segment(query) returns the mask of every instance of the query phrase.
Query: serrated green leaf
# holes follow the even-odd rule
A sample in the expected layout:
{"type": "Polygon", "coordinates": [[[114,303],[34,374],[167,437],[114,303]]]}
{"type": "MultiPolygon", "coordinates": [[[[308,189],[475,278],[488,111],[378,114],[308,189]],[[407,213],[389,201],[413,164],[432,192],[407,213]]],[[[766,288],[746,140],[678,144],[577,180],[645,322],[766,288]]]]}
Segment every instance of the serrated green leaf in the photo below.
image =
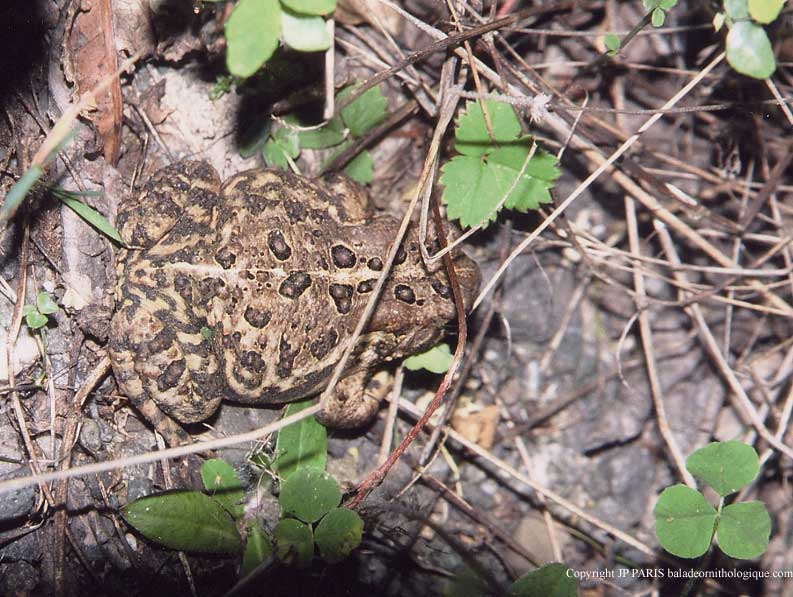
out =
{"type": "Polygon", "coordinates": [[[236,520],[244,515],[244,506],[241,502],[244,498],[244,491],[242,483],[233,467],[221,459],[209,459],[202,463],[201,470],[201,475],[204,486],[209,496],[218,501],[236,520]]]}
{"type": "MultiPolygon", "coordinates": [[[[287,426],[279,431],[276,442],[276,456],[272,464],[273,468],[283,479],[287,479],[297,471],[306,468],[324,472],[327,460],[327,429],[312,416],[287,426]]],[[[313,404],[313,399],[288,404],[284,416],[288,416],[298,413],[313,404]]]]}
{"type": "Polygon", "coordinates": [[[311,527],[295,519],[281,519],[274,532],[275,556],[281,561],[287,564],[303,567],[309,564],[313,558],[314,544],[311,527]]]}
{"type": "Polygon", "coordinates": [[[691,454],[686,461],[686,467],[692,475],[708,484],[721,496],[726,496],[737,491],[751,482],[757,475],[759,471],[759,459],[753,447],[738,441],[713,442],[691,454]]]}
{"type": "Polygon", "coordinates": [[[241,548],[241,540],[235,524],[229,515],[218,502],[200,492],[179,490],[145,497],[128,504],[122,510],[122,514],[128,523],[146,537],[169,548],[191,552],[214,553],[238,553],[241,548]]]}
{"type": "Polygon", "coordinates": [[[720,549],[730,557],[741,559],[752,559],[758,557],[764,553],[768,546],[771,530],[771,520],[765,505],[759,501],[751,501],[731,504],[723,508],[721,515],[717,532],[717,539],[720,549]]]}
{"type": "Polygon", "coordinates": [[[29,305],[30,309],[24,313],[26,325],[32,330],[36,330],[46,326],[48,319],[45,315],[41,314],[33,305],[29,305]]]}
{"type": "Polygon", "coordinates": [[[58,311],[58,307],[49,293],[42,291],[37,294],[36,303],[37,310],[41,313],[45,315],[56,313],[58,311]]]}
{"type": "Polygon", "coordinates": [[[299,132],[299,143],[302,148],[311,149],[323,149],[335,146],[341,143],[345,140],[344,125],[340,117],[334,117],[321,128],[312,130],[304,130],[299,132]]]}
{"type": "Polygon", "coordinates": [[[322,558],[329,563],[335,563],[346,559],[352,551],[360,545],[363,529],[363,521],[358,514],[346,508],[335,508],[326,514],[320,521],[314,533],[314,539],[322,558]]]}
{"type": "Polygon", "coordinates": [[[777,19],[784,5],[784,0],[748,0],[748,10],[753,20],[763,24],[768,24],[777,19]]]}
{"type": "Polygon", "coordinates": [[[248,77],[254,74],[272,55],[278,47],[281,30],[281,8],[278,0],[240,0],[224,25],[227,47],[226,61],[229,72],[235,76],[248,77]]]}
{"type": "Polygon", "coordinates": [[[302,468],[287,478],[281,485],[279,501],[283,513],[293,516],[307,523],[313,523],[320,519],[332,509],[338,506],[341,500],[341,491],[335,479],[326,473],[310,468],[302,468]]]}
{"type": "Polygon", "coordinates": [[[577,584],[574,576],[569,568],[563,564],[558,562],[548,564],[526,573],[514,582],[507,593],[508,597],[577,597],[577,584]]]}
{"type": "MultiPolygon", "coordinates": [[[[464,227],[472,227],[482,222],[511,188],[530,149],[524,145],[515,144],[494,149],[488,156],[456,156],[443,166],[440,181],[444,186],[442,200],[447,206],[447,216],[453,220],[459,220],[464,227]]],[[[548,168],[549,160],[545,152],[537,152],[527,166],[521,179],[509,195],[503,207],[524,211],[537,208],[541,204],[551,200],[548,190],[553,184],[551,179],[536,178],[532,173],[544,176],[557,176],[558,172],[554,167],[548,168]]],[[[484,227],[497,216],[494,212],[483,224],[484,227]]]]}
{"type": "Polygon", "coordinates": [[[77,198],[75,193],[55,188],[52,192],[57,198],[78,215],[83,220],[99,232],[122,246],[126,246],[115,227],[111,225],[107,219],[94,209],[81,201],[77,198]]]}
{"type": "Polygon", "coordinates": [[[763,28],[753,23],[747,22],[738,22],[733,24],[726,38],[726,53],[729,64],[739,73],[759,79],[765,79],[771,76],[776,69],[776,65],[772,47],[767,35],[763,28]]]}
{"type": "Polygon", "coordinates": [[[440,374],[446,372],[453,361],[453,357],[449,345],[445,343],[441,343],[431,348],[424,352],[406,358],[403,363],[406,369],[413,371],[424,369],[433,373],[440,374]]]}
{"type": "MultiPolygon", "coordinates": [[[[350,104],[341,109],[340,115],[345,125],[353,136],[360,137],[387,117],[387,102],[379,85],[368,90],[350,104]]],[[[353,92],[355,86],[344,88],[337,96],[337,101],[341,102],[353,92]]]]}
{"type": "Polygon", "coordinates": [[[241,576],[245,576],[249,574],[262,563],[272,556],[273,550],[270,538],[265,532],[258,521],[249,521],[247,528],[247,539],[245,547],[241,569],[241,576]]]}
{"type": "Polygon", "coordinates": [[[656,521],[656,534],[661,545],[669,552],[679,557],[690,558],[699,557],[707,551],[711,543],[717,516],[716,510],[707,502],[702,494],[686,485],[679,484],[665,488],[659,497],[654,510],[656,521]]]}
{"type": "Polygon", "coordinates": [[[307,15],[324,15],[332,13],[335,9],[336,5],[336,0],[282,0],[283,5],[295,12],[307,15]]]}
{"type": "Polygon", "coordinates": [[[664,10],[660,8],[655,8],[652,12],[651,19],[652,25],[657,28],[662,27],[665,21],[666,16],[664,10]]]}
{"type": "Polygon", "coordinates": [[[324,19],[318,16],[303,15],[284,9],[281,14],[283,41],[290,47],[301,52],[315,52],[327,50],[330,46],[331,40],[324,19]]]}
{"type": "Polygon", "coordinates": [[[749,14],[747,0],[724,0],[723,6],[726,14],[734,21],[748,18],[749,14]]]}
{"type": "Polygon", "coordinates": [[[351,160],[343,170],[352,179],[361,184],[369,184],[373,181],[374,169],[373,159],[369,151],[363,150],[351,160]]]}
{"type": "MultiPolygon", "coordinates": [[[[468,101],[464,110],[458,118],[455,134],[455,150],[462,155],[477,156],[485,154],[495,149],[489,134],[482,109],[478,101],[468,101]]],[[[492,100],[485,101],[492,126],[494,139],[497,144],[514,143],[521,135],[520,124],[511,106],[505,103],[492,100]]]]}

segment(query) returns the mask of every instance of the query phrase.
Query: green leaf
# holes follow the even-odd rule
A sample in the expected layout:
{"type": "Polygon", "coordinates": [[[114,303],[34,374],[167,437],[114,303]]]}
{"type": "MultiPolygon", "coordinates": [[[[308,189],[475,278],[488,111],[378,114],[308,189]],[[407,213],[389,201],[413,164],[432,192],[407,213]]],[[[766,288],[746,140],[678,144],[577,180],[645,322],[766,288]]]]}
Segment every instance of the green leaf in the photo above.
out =
{"type": "Polygon", "coordinates": [[[677,5],[678,1],[679,0],[660,0],[658,3],[658,7],[659,7],[666,11],[670,10],[672,8],[677,5]]]}
{"type": "Polygon", "coordinates": [[[367,150],[363,150],[350,161],[344,168],[344,172],[352,179],[361,184],[370,184],[373,180],[374,168],[373,159],[367,150]]]}
{"type": "Polygon", "coordinates": [[[763,24],[768,24],[777,19],[784,5],[784,0],[748,0],[748,10],[753,20],[763,24]]]}
{"type": "Polygon", "coordinates": [[[714,16],[712,23],[715,31],[717,32],[721,30],[725,22],[726,16],[724,12],[717,12],[714,16]]]}
{"type": "Polygon", "coordinates": [[[415,371],[420,369],[424,369],[437,374],[445,373],[448,369],[452,362],[453,358],[449,345],[445,343],[441,343],[431,348],[424,352],[409,357],[404,360],[404,365],[408,370],[415,371]]]}
{"type": "Polygon", "coordinates": [[[737,491],[751,482],[757,475],[759,471],[759,459],[753,447],[738,441],[713,442],[691,454],[686,461],[686,467],[692,475],[703,481],[713,488],[721,496],[726,496],[737,491]]]}
{"type": "MultiPolygon", "coordinates": [[[[447,205],[447,216],[451,219],[457,219],[465,227],[471,227],[483,222],[484,227],[498,215],[494,212],[487,221],[485,218],[511,188],[529,151],[529,147],[518,145],[499,147],[488,156],[456,156],[442,167],[441,183],[445,186],[441,200],[447,205]]],[[[536,208],[541,204],[551,200],[548,190],[553,184],[551,177],[559,176],[555,167],[548,168],[549,155],[538,151],[529,163],[521,179],[512,191],[503,207],[523,211],[536,208]],[[534,177],[540,174],[543,178],[534,177]]]]}
{"type": "Polygon", "coordinates": [[[733,24],[726,38],[726,53],[729,64],[739,73],[759,79],[766,79],[775,71],[776,65],[772,47],[767,35],[763,28],[753,23],[741,21],[733,24]]]}
{"type": "Polygon", "coordinates": [[[55,188],[52,193],[82,219],[102,234],[121,245],[126,246],[115,227],[111,225],[107,219],[98,212],[78,199],[76,194],[62,189],[55,188]]]}
{"type": "Polygon", "coordinates": [[[26,324],[31,330],[36,330],[46,326],[48,320],[47,316],[42,314],[32,305],[25,305],[23,312],[26,324]]]}
{"type": "Polygon", "coordinates": [[[664,10],[660,8],[655,8],[652,13],[651,18],[652,25],[657,28],[662,27],[665,21],[666,16],[664,10]]]}
{"type": "Polygon", "coordinates": [[[262,528],[260,522],[251,520],[247,526],[247,539],[243,556],[241,571],[241,576],[246,576],[262,563],[272,556],[273,550],[271,541],[269,537],[262,528]]]}
{"type": "MultiPolygon", "coordinates": [[[[316,418],[312,416],[287,426],[278,432],[276,444],[276,457],[271,466],[283,479],[287,479],[297,471],[303,469],[312,469],[321,472],[325,470],[327,459],[327,431],[325,427],[317,422],[316,418]]],[[[313,399],[288,404],[284,416],[290,416],[303,410],[313,404],[313,399]]]]}
{"type": "Polygon", "coordinates": [[[244,500],[244,491],[242,483],[233,467],[221,459],[211,459],[205,461],[201,467],[201,477],[208,494],[217,501],[236,519],[240,519],[244,514],[244,505],[240,503],[244,500]]]}
{"type": "Polygon", "coordinates": [[[575,578],[569,568],[563,564],[558,562],[548,564],[526,573],[514,582],[507,593],[508,597],[577,597],[577,586],[575,578]]]}
{"type": "MultiPolygon", "coordinates": [[[[342,109],[340,113],[342,120],[353,136],[360,137],[387,117],[387,102],[379,85],[368,90],[350,104],[342,109]]],[[[356,86],[349,86],[337,94],[336,100],[341,102],[353,92],[356,86]]]]}
{"type": "Polygon", "coordinates": [[[730,557],[741,559],[753,559],[764,553],[768,546],[771,530],[771,520],[765,505],[759,501],[753,501],[732,504],[723,508],[717,532],[717,538],[720,549],[730,557]]]}
{"type": "Polygon", "coordinates": [[[295,519],[281,519],[274,532],[275,554],[278,560],[290,565],[305,566],[309,564],[313,557],[314,545],[311,527],[295,519]]]}
{"type": "Polygon", "coordinates": [[[698,557],[707,551],[711,542],[717,517],[716,510],[705,499],[701,493],[685,485],[678,484],[666,488],[659,497],[654,510],[656,521],[656,534],[661,545],[669,552],[679,557],[690,558],[698,557]]]}
{"type": "MultiPolygon", "coordinates": [[[[465,110],[459,116],[455,133],[455,150],[460,154],[472,156],[479,156],[491,152],[495,148],[489,135],[480,103],[474,100],[466,102],[465,110]]],[[[497,144],[512,143],[518,140],[521,135],[520,124],[511,106],[505,103],[486,99],[485,103],[493,129],[494,139],[497,144]]]]}
{"type": "Polygon", "coordinates": [[[335,9],[336,5],[336,0],[282,0],[283,5],[295,12],[310,15],[324,15],[332,13],[335,9]]]}
{"type": "Polygon", "coordinates": [[[122,509],[122,513],[127,522],[147,538],[170,548],[191,552],[216,553],[238,553],[241,548],[241,540],[235,524],[229,515],[218,502],[203,493],[181,490],[144,497],[128,504],[122,509]]]}
{"type": "Polygon", "coordinates": [[[604,37],[604,43],[606,47],[613,56],[619,51],[621,44],[620,38],[616,34],[610,33],[604,37]]]}
{"type": "Polygon", "coordinates": [[[265,144],[263,148],[263,155],[265,162],[268,167],[275,167],[287,170],[290,168],[288,151],[280,143],[270,138],[265,144]]]}
{"type": "Polygon", "coordinates": [[[344,125],[340,117],[334,117],[321,128],[313,130],[304,130],[299,132],[299,142],[301,147],[309,149],[323,149],[337,145],[341,143],[345,140],[344,125]]]}
{"type": "Polygon", "coordinates": [[[330,46],[331,42],[324,19],[318,16],[308,16],[286,10],[281,12],[283,40],[288,46],[296,50],[304,52],[314,52],[327,50],[330,46]]]}
{"type": "Polygon", "coordinates": [[[341,492],[337,482],[329,474],[310,468],[302,468],[287,478],[281,485],[279,500],[283,513],[293,516],[308,523],[316,522],[332,509],[338,506],[341,500],[341,492]]]}
{"type": "Polygon", "coordinates": [[[298,132],[290,127],[283,126],[271,131],[271,138],[264,144],[263,151],[263,156],[268,167],[279,167],[283,169],[289,169],[290,163],[300,155],[300,148],[298,132]]]}
{"type": "Polygon", "coordinates": [[[58,307],[49,293],[43,291],[38,293],[36,300],[36,306],[38,311],[44,315],[53,314],[58,312],[58,307]]]}
{"type": "Polygon", "coordinates": [[[745,19],[749,17],[748,3],[747,0],[724,0],[724,9],[726,14],[734,21],[741,19],[745,19]]]}
{"type": "Polygon", "coordinates": [[[335,508],[323,517],[315,530],[314,539],[322,558],[329,563],[335,563],[346,559],[352,551],[360,545],[363,529],[363,521],[358,514],[346,508],[335,508]]]}
{"type": "Polygon", "coordinates": [[[240,0],[225,24],[225,32],[227,43],[227,53],[226,60],[228,69],[231,74],[241,77],[248,77],[254,74],[272,55],[278,47],[281,30],[281,9],[278,0],[240,0]]]}

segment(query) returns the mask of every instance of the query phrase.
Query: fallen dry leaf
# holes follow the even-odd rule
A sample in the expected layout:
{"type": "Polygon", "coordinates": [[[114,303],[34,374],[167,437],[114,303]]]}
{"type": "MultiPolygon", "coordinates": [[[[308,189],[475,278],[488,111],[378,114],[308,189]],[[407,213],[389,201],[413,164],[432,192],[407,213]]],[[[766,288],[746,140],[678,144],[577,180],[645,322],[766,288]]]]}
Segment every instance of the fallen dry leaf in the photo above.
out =
{"type": "Polygon", "coordinates": [[[486,449],[492,448],[501,410],[495,405],[480,407],[472,405],[470,406],[456,409],[451,420],[451,426],[468,440],[486,449]]]}
{"type": "MultiPolygon", "coordinates": [[[[102,80],[116,72],[118,65],[110,0],[82,0],[79,11],[76,15],[67,43],[67,49],[78,96],[96,87],[102,80]]],[[[94,124],[103,144],[103,154],[108,163],[116,165],[120,153],[121,139],[122,105],[120,81],[116,78],[110,85],[107,91],[96,96],[95,110],[87,116],[94,124]]]]}

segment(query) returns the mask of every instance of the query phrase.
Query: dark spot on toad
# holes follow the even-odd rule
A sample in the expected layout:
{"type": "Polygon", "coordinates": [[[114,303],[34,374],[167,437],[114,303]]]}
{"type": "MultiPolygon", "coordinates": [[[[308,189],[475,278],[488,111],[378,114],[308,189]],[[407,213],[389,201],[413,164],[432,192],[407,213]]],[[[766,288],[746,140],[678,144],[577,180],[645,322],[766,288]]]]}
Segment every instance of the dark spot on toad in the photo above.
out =
{"type": "Polygon", "coordinates": [[[268,246],[275,258],[281,261],[284,261],[289,259],[292,253],[291,247],[287,243],[281,231],[279,230],[271,230],[268,235],[268,246]]]}
{"type": "Polygon", "coordinates": [[[283,296],[290,299],[294,299],[300,296],[311,284],[311,278],[306,272],[292,272],[281,284],[279,287],[278,292],[283,296]]]}
{"type": "Polygon", "coordinates": [[[407,257],[407,254],[403,247],[400,247],[397,252],[395,257],[394,264],[397,265],[403,264],[407,257]]]}
{"type": "Polygon", "coordinates": [[[353,292],[353,288],[351,285],[341,284],[331,284],[329,287],[329,292],[335,303],[337,311],[342,314],[346,314],[350,312],[352,305],[351,299],[353,292]]]}
{"type": "Polygon", "coordinates": [[[157,386],[159,391],[163,392],[176,386],[178,383],[186,367],[186,363],[184,359],[179,359],[179,360],[171,362],[162,374],[157,377],[157,386]]]}
{"type": "Polygon", "coordinates": [[[338,244],[331,247],[331,255],[334,265],[339,268],[350,268],[354,266],[356,261],[355,253],[351,250],[343,245],[338,244]]]}
{"type": "Polygon", "coordinates": [[[373,257],[368,260],[367,265],[368,268],[374,271],[381,271],[383,268],[383,261],[378,257],[373,257]]]}
{"type": "Polygon", "coordinates": [[[293,351],[290,343],[282,336],[279,343],[279,356],[277,366],[277,374],[279,377],[284,379],[290,377],[293,369],[295,357],[298,355],[299,349],[293,351]]]}
{"type": "Polygon", "coordinates": [[[263,328],[271,321],[272,313],[268,311],[255,308],[251,306],[248,306],[245,311],[243,316],[246,321],[252,326],[259,329],[263,328]]]}
{"type": "Polygon", "coordinates": [[[224,269],[229,269],[236,261],[236,255],[230,251],[229,247],[223,247],[216,253],[215,257],[215,261],[224,269]]]}
{"type": "Polygon", "coordinates": [[[371,292],[374,288],[376,283],[376,279],[368,279],[360,282],[357,286],[357,291],[362,294],[371,292]]]}
{"type": "Polygon", "coordinates": [[[431,285],[432,289],[441,297],[448,300],[452,298],[452,293],[451,288],[447,285],[436,279],[431,279],[431,285]]]}
{"type": "Polygon", "coordinates": [[[397,284],[394,289],[394,295],[396,299],[405,303],[410,304],[415,303],[416,299],[413,289],[409,286],[402,284],[397,284]]]}
{"type": "Polygon", "coordinates": [[[192,285],[189,277],[183,274],[179,273],[174,276],[174,288],[176,291],[187,303],[191,303],[193,299],[192,294],[192,285]]]}
{"type": "Polygon", "coordinates": [[[243,368],[256,373],[262,373],[265,369],[265,363],[260,354],[255,351],[247,351],[240,357],[240,363],[243,368]]]}
{"type": "Polygon", "coordinates": [[[326,333],[321,333],[318,338],[309,345],[309,350],[311,354],[315,359],[319,360],[323,359],[338,342],[338,333],[333,328],[326,333]]]}

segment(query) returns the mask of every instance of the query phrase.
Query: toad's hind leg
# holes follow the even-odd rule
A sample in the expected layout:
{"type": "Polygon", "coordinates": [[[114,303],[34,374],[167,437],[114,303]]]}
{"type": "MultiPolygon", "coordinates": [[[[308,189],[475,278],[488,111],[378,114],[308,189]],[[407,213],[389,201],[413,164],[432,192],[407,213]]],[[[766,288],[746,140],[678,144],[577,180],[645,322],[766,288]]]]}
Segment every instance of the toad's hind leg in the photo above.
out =
{"type": "Polygon", "coordinates": [[[218,407],[223,395],[214,384],[217,362],[209,344],[198,331],[190,330],[163,310],[155,310],[146,297],[128,297],[111,322],[110,356],[116,379],[120,388],[140,414],[156,428],[171,446],[190,443],[190,437],[179,424],[202,421],[212,415],[218,407]]]}

